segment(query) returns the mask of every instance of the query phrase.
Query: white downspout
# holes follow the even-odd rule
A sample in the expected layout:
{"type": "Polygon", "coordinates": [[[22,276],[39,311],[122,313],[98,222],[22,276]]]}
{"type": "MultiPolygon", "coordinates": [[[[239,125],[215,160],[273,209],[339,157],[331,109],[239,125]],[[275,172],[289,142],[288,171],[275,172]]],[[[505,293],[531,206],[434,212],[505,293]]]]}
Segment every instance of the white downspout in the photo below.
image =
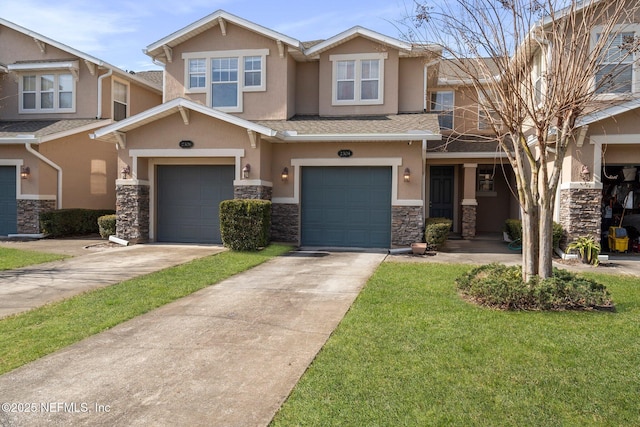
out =
{"type": "Polygon", "coordinates": [[[62,168],[58,165],[37,151],[32,148],[31,143],[25,143],[25,147],[27,151],[50,166],[57,170],[57,177],[58,175],[57,184],[57,209],[62,209],[62,168]]]}
{"type": "Polygon", "coordinates": [[[113,74],[113,70],[111,68],[108,72],[102,75],[98,78],[98,89],[97,114],[96,118],[101,120],[102,116],[102,104],[103,80],[108,77],[109,77],[113,74]]]}

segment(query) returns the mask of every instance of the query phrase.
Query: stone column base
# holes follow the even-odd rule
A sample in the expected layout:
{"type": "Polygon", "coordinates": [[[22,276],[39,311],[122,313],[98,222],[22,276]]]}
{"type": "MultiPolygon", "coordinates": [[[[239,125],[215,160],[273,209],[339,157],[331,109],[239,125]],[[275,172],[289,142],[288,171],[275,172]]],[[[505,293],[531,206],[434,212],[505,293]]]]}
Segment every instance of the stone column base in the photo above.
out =
{"type": "Polygon", "coordinates": [[[461,237],[464,239],[470,239],[476,237],[476,223],[477,217],[476,212],[478,207],[474,205],[462,205],[462,230],[461,237]]]}
{"type": "Polygon", "coordinates": [[[424,222],[422,213],[424,209],[420,206],[392,206],[392,218],[391,241],[392,245],[397,246],[407,246],[415,242],[422,242],[424,235],[424,222]]]}
{"type": "Polygon", "coordinates": [[[31,200],[17,199],[17,234],[37,234],[41,233],[40,224],[40,214],[50,211],[55,210],[57,205],[55,200],[31,200]]]}
{"type": "Polygon", "coordinates": [[[278,204],[274,203],[272,206],[272,218],[271,235],[273,241],[299,244],[300,240],[299,229],[300,231],[300,207],[296,204],[278,204]]]}
{"type": "Polygon", "coordinates": [[[149,200],[150,188],[148,184],[131,183],[131,184],[118,182],[116,186],[116,237],[135,243],[141,243],[149,241],[150,215],[150,204],[149,200]]]}
{"type": "MultiPolygon", "coordinates": [[[[601,239],[601,226],[602,216],[601,212],[602,192],[600,189],[587,188],[582,189],[578,188],[572,188],[570,189],[562,189],[560,193],[560,223],[562,226],[567,240],[563,239],[563,243],[571,242],[579,237],[592,236],[598,241],[601,239]]],[[[566,246],[561,243],[561,247],[566,246]]]]}
{"type": "Polygon", "coordinates": [[[234,187],[234,198],[239,199],[248,199],[271,200],[272,198],[272,187],[270,187],[259,185],[238,185],[234,187]]]}

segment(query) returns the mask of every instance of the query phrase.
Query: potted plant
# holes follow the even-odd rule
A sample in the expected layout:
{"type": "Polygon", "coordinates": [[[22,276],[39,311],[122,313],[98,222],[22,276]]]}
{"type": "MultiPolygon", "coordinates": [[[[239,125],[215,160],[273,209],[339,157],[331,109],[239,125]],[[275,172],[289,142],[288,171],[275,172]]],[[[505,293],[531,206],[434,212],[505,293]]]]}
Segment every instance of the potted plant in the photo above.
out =
{"type": "Polygon", "coordinates": [[[585,237],[580,237],[575,241],[571,243],[567,246],[567,252],[577,251],[583,263],[591,264],[597,266],[599,262],[598,257],[601,250],[600,244],[591,236],[583,236],[585,237]]]}

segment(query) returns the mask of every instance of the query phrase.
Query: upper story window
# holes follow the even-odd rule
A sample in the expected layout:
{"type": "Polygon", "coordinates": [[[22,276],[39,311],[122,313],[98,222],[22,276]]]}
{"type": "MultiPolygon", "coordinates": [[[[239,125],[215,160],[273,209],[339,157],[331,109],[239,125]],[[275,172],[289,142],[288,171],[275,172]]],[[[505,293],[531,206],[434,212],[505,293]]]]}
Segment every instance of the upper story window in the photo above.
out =
{"type": "Polygon", "coordinates": [[[384,60],[388,58],[386,53],[373,53],[371,54],[355,54],[331,55],[329,59],[333,64],[332,105],[354,105],[383,104],[384,82],[384,60]]]}
{"type": "Polygon", "coordinates": [[[431,102],[430,111],[438,113],[439,124],[441,129],[451,130],[453,129],[454,93],[453,91],[439,91],[431,93],[431,102]]]}
{"type": "Polygon", "coordinates": [[[270,54],[268,49],[252,50],[220,51],[186,53],[182,55],[185,62],[185,93],[205,93],[207,105],[228,112],[243,112],[243,92],[266,91],[266,57],[270,54]]]}
{"type": "Polygon", "coordinates": [[[485,92],[478,91],[478,130],[492,130],[493,128],[492,124],[497,127],[501,127],[501,121],[499,116],[487,98],[487,96],[491,98],[494,104],[497,102],[494,92],[491,90],[485,90],[485,92]]]}
{"type": "Polygon", "coordinates": [[[75,112],[75,81],[74,76],[70,73],[59,73],[48,72],[44,73],[28,73],[22,74],[19,80],[20,100],[19,113],[58,113],[75,112]]]}
{"type": "MultiPolygon", "coordinates": [[[[609,36],[605,43],[602,53],[600,68],[596,73],[595,80],[596,92],[599,94],[609,94],[616,95],[633,93],[638,91],[638,76],[634,64],[637,57],[635,51],[637,47],[637,38],[640,28],[640,24],[623,24],[614,26],[613,30],[617,34],[609,36]]],[[[592,39],[594,44],[602,40],[602,34],[598,32],[598,28],[593,32],[592,39]]]]}
{"type": "Polygon", "coordinates": [[[113,85],[113,118],[116,122],[124,119],[128,117],[129,113],[128,105],[129,101],[128,90],[129,89],[128,85],[119,81],[114,80],[113,85]]]}

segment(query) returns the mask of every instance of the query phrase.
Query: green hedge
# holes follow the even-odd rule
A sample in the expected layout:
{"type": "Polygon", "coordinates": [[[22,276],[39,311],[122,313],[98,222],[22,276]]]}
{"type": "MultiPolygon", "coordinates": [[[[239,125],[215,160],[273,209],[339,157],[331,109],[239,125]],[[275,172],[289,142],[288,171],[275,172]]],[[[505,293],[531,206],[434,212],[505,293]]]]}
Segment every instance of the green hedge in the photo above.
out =
{"type": "Polygon", "coordinates": [[[221,202],[220,210],[221,237],[224,246],[236,251],[255,251],[268,245],[270,240],[271,216],[271,201],[252,199],[235,199],[221,202]]]}
{"type": "Polygon", "coordinates": [[[431,246],[435,247],[436,249],[444,244],[448,237],[452,224],[452,220],[445,218],[427,218],[425,222],[426,223],[425,232],[425,242],[431,246]]]}
{"type": "MultiPolygon", "coordinates": [[[[522,224],[521,220],[517,219],[507,219],[505,222],[505,230],[512,241],[522,239],[522,224]]],[[[562,227],[559,223],[553,222],[553,247],[558,248],[564,232],[562,227]]]]}
{"type": "Polygon", "coordinates": [[[107,238],[112,235],[116,235],[116,217],[115,213],[110,215],[105,215],[98,218],[99,232],[102,238],[107,238]]]}
{"type": "Polygon", "coordinates": [[[94,234],[99,232],[98,218],[105,215],[114,214],[113,210],[68,209],[67,209],[45,212],[40,215],[40,225],[42,232],[51,237],[58,237],[80,235],[94,234]]]}

